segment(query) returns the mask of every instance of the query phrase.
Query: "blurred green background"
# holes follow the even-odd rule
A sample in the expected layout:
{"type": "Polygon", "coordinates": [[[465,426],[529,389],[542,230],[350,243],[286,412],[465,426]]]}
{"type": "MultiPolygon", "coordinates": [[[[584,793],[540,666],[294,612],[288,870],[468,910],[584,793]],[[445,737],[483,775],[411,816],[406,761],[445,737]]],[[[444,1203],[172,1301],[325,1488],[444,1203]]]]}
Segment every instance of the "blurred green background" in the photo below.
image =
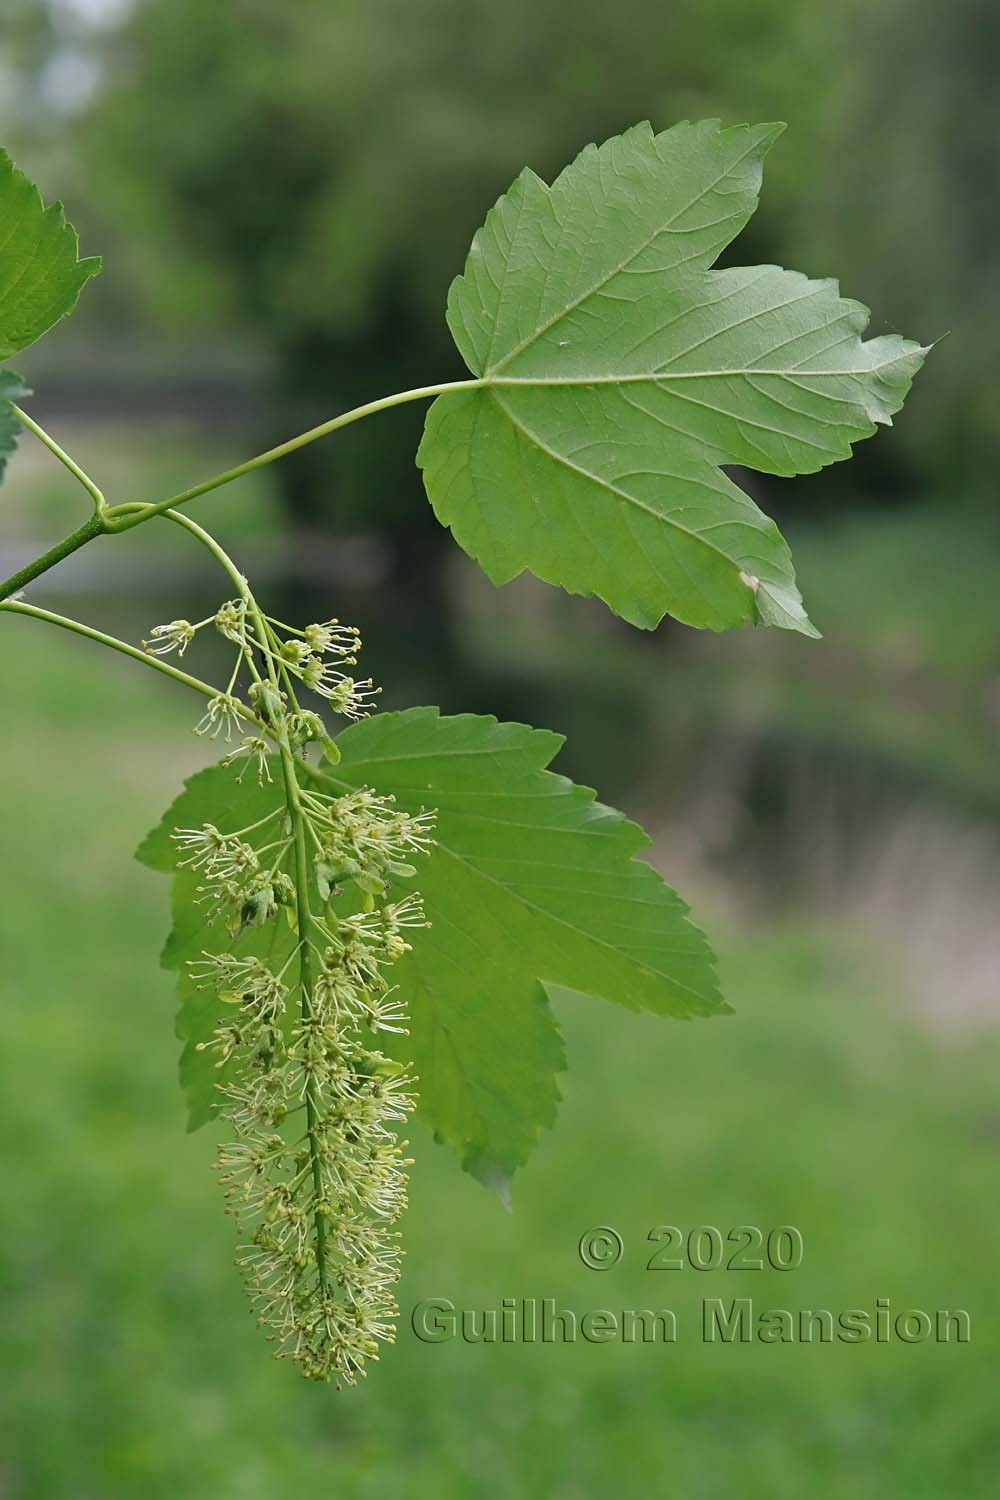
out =
{"type": "MultiPolygon", "coordinates": [[[[118,500],[161,497],[356,401],[459,373],[442,319],[446,289],[485,210],[525,162],[551,175],[581,146],[647,116],[661,127],[687,115],[790,122],[769,161],[761,209],[729,260],[777,262],[840,281],[874,308],[872,327],[929,341],[944,334],[897,425],[827,473],[791,482],[740,476],[789,536],[820,643],[759,631],[718,639],[669,625],[639,637],[591,601],[561,597],[526,578],[495,592],[432,522],[412,461],[422,413],[389,413],[203,502],[202,513],[287,618],[334,612],[361,625],[389,706],[428,701],[528,720],[568,734],[560,767],[643,819],[657,837],[652,855],[717,941],[733,1018],[688,1028],[579,1002],[560,1007],[571,1059],[560,1122],[517,1183],[510,1217],[418,1129],[400,1339],[361,1391],[314,1390],[268,1358],[238,1289],[206,1135],[184,1136],[169,980],[154,964],[166,923],[166,888],[130,862],[133,848],[205,750],[189,733],[193,706],[137,668],[12,616],[0,628],[3,860],[0,869],[0,1497],[4,1500],[255,1500],[290,1495],[584,1499],[609,1492],[778,1500],[995,1495],[1000,1452],[996,1410],[1000,975],[1000,528],[993,491],[999,435],[997,9],[982,0],[683,0],[668,7],[645,0],[296,0],[5,0],[0,27],[0,137],[107,261],[76,315],[24,363],[39,392],[33,411],[118,500]],[[683,1330],[677,1346],[424,1346],[406,1327],[405,1312],[432,1295],[475,1309],[512,1297],[552,1296],[568,1308],[674,1306],[683,1330]],[[694,1330],[699,1299],[750,1295],[760,1307],[967,1307],[974,1330],[968,1345],[703,1346],[694,1330]],[[645,1272],[650,1226],[797,1224],[806,1258],[794,1273],[645,1272]],[[627,1243],[622,1265],[602,1275],[580,1265],[576,1240],[594,1224],[616,1225],[627,1243]]],[[[33,598],[136,640],[154,622],[215,607],[216,585],[181,537],[146,529],[80,555],[34,588],[33,598]]],[[[79,502],[48,455],[24,443],[0,504],[0,574],[75,525],[79,502]]]]}

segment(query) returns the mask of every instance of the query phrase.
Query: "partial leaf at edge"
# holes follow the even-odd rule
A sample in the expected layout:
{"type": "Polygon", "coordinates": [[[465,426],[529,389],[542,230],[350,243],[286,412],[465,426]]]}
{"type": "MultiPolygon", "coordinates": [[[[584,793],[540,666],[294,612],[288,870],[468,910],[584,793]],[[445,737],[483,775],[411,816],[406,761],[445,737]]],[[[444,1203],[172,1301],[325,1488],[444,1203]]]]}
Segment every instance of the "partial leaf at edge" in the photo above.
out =
{"type": "Polygon", "coordinates": [[[35,185],[15,166],[6,152],[0,151],[0,361],[30,346],[62,317],[71,312],[86,281],[100,271],[101,261],[96,257],[79,260],[77,231],[66,220],[61,203],[45,206],[35,185]]]}
{"type": "Polygon", "coordinates": [[[12,370],[0,370],[0,482],[3,481],[7,464],[16,450],[21,430],[21,423],[11,405],[32,394],[19,376],[12,370]]]}

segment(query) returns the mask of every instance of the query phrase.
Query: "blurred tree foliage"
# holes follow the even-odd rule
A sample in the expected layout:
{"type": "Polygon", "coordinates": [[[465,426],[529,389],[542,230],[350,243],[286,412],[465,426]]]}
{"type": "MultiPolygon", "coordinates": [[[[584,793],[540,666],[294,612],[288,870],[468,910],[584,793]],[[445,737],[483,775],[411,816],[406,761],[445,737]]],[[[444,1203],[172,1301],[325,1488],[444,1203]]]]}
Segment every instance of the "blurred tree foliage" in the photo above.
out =
{"type": "MultiPolygon", "coordinates": [[[[890,453],[907,455],[912,469],[954,497],[978,491],[992,508],[995,470],[1000,454],[1000,366],[995,349],[1000,313],[1000,111],[996,77],[1000,56],[1000,9],[990,0],[884,0],[858,9],[852,20],[850,48],[834,58],[839,75],[835,104],[810,146],[817,154],[817,174],[800,203],[800,229],[814,262],[827,253],[845,287],[893,321],[875,326],[876,333],[897,325],[928,341],[948,335],[930,361],[890,453]]],[[[871,448],[875,461],[888,450],[878,443],[871,448]]]]}
{"type": "MultiPolygon", "coordinates": [[[[202,0],[146,0],[113,42],[107,89],[91,115],[83,149],[127,224],[146,303],[177,316],[252,327],[271,355],[279,396],[324,411],[388,391],[462,373],[442,316],[447,289],[486,210],[526,161],[551,176],[589,139],[601,138],[646,115],[663,122],[691,113],[754,114],[767,106],[765,76],[780,69],[777,44],[790,29],[781,0],[751,0],[756,43],[748,47],[748,0],[718,0],[710,5],[591,0],[511,0],[503,6],[472,0],[299,0],[293,7],[249,0],[206,6],[202,0]],[[728,35],[735,66],[721,71],[715,63],[728,35]]],[[[376,504],[383,519],[413,524],[413,454],[423,414],[415,410],[394,416],[393,442],[379,424],[301,456],[287,474],[293,504],[307,512],[336,484],[335,517],[349,526],[376,504]]]]}
{"type": "MultiPolygon", "coordinates": [[[[992,471],[1000,377],[980,329],[1000,297],[996,272],[998,134],[992,82],[1000,21],[987,0],[885,0],[876,8],[856,0],[636,0],[344,0],[131,0],[11,0],[21,36],[21,56],[43,81],[35,108],[90,209],[119,288],[104,304],[119,318],[124,289],[139,322],[185,339],[252,334],[273,375],[273,435],[286,433],[290,407],[306,419],[393,389],[461,373],[442,318],[446,290],[487,207],[526,161],[549,177],[582,146],[645,116],[662,126],[684,116],[787,119],[793,127],[773,152],[761,211],[735,253],[739,259],[791,261],[816,275],[837,271],[847,291],[875,303],[879,323],[927,339],[952,331],[914,396],[915,413],[890,440],[864,448],[847,484],[911,485],[916,474],[968,483],[992,471]],[[51,63],[73,53],[101,72],[94,98],[59,114],[51,63]]],[[[423,414],[414,409],[366,426],[302,454],[282,474],[295,510],[338,526],[381,523],[414,537],[428,524],[411,461],[423,414]]],[[[821,485],[842,497],[846,481],[835,471],[821,485]]]]}

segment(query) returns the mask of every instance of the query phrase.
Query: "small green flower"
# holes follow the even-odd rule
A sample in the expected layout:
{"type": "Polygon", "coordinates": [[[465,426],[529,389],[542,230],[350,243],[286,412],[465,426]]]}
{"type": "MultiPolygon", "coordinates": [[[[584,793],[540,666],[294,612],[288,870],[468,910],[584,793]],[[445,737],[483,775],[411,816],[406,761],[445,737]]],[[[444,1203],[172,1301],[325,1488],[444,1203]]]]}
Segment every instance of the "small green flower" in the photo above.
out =
{"type": "Polygon", "coordinates": [[[222,737],[228,742],[232,739],[233,734],[242,731],[244,721],[241,715],[242,704],[229,693],[221,693],[210,699],[206,712],[195,728],[195,733],[214,739],[222,737]]]}
{"type": "Polygon", "coordinates": [[[176,651],[181,658],[195,636],[198,628],[182,618],[169,623],[156,626],[151,631],[149,637],[143,641],[143,647],[154,656],[164,657],[176,651]]]}
{"type": "Polygon", "coordinates": [[[214,619],[217,630],[227,639],[242,647],[246,647],[247,640],[246,621],[246,604],[244,600],[227,601],[218,611],[214,619]]]}

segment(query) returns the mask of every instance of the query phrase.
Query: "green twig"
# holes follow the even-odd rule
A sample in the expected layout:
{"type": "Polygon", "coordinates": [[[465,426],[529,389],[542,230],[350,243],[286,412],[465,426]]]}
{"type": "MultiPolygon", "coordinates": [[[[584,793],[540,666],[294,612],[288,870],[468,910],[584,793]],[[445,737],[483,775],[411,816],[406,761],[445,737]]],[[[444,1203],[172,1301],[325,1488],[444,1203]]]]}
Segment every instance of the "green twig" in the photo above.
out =
{"type": "Polygon", "coordinates": [[[0,604],[70,555],[104,532],[103,514],[96,511],[87,522],[51,549],[0,584],[0,604]]]}

